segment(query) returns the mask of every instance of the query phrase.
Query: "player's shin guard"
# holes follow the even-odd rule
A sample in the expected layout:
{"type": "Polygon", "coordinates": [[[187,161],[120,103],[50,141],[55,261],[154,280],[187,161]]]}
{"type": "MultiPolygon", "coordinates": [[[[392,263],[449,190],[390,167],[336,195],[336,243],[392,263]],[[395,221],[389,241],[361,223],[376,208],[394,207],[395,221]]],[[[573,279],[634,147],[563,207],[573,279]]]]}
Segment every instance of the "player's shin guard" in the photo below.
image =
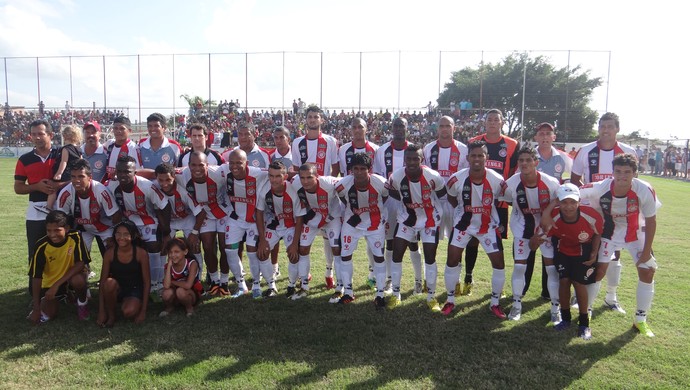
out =
{"type": "Polygon", "coordinates": [[[374,263],[374,273],[376,281],[376,296],[383,297],[386,283],[386,266],[385,262],[380,263],[374,263]]]}
{"type": "Polygon", "coordinates": [[[203,260],[202,255],[201,253],[197,253],[193,255],[198,265],[198,275],[200,280],[203,280],[204,263],[203,260]]]}
{"type": "MultiPolygon", "coordinates": [[[[259,265],[261,273],[266,281],[269,289],[276,289],[274,277],[273,266],[269,258],[265,260],[259,260],[259,265]]],[[[248,256],[250,255],[248,252],[248,256]]]]}
{"type": "Polygon", "coordinates": [[[299,255],[299,261],[298,265],[299,269],[299,274],[301,278],[302,282],[302,289],[308,292],[309,288],[309,284],[310,262],[310,255],[299,255]]]}
{"type": "Polygon", "coordinates": [[[587,293],[588,297],[587,306],[590,310],[591,309],[594,303],[601,288],[601,281],[596,281],[596,282],[586,285],[587,293]]]}
{"type": "Polygon", "coordinates": [[[546,265],[547,280],[547,284],[549,295],[551,300],[552,308],[552,312],[559,310],[559,277],[558,272],[555,265],[546,265]]]}
{"type": "Polygon", "coordinates": [[[391,264],[391,275],[392,281],[393,293],[396,297],[400,298],[400,292],[402,272],[402,262],[397,263],[392,261],[391,264]]]}
{"type": "Polygon", "coordinates": [[[620,283],[622,265],[620,260],[616,261],[611,261],[607,269],[606,276],[607,282],[606,297],[606,301],[610,303],[618,303],[617,296],[617,289],[620,283]]]}
{"type": "Polygon", "coordinates": [[[353,260],[347,261],[341,261],[341,264],[339,268],[339,274],[338,278],[341,282],[344,289],[343,293],[346,295],[354,296],[352,288],[353,270],[353,260]]]}
{"type": "Polygon", "coordinates": [[[368,246],[367,247],[366,251],[369,264],[369,273],[368,278],[370,279],[375,278],[374,273],[375,262],[373,254],[371,251],[368,246]]]}
{"type": "Polygon", "coordinates": [[[324,238],[323,241],[323,245],[326,261],[325,277],[332,277],[333,275],[334,261],[334,257],[328,239],[324,238]]]}
{"type": "Polygon", "coordinates": [[[430,300],[435,297],[435,293],[437,281],[437,265],[435,261],[433,264],[425,264],[425,271],[427,286],[428,293],[427,300],[430,300]]]}
{"type": "Polygon", "coordinates": [[[243,291],[249,290],[245,282],[243,274],[243,270],[237,249],[227,249],[226,247],[225,251],[229,267],[235,279],[239,289],[243,291]]]}
{"type": "Polygon", "coordinates": [[[654,281],[651,283],[646,283],[638,280],[637,292],[636,290],[637,304],[637,309],[635,314],[635,318],[636,322],[645,322],[651,306],[654,294],[654,281]]]}
{"type": "Polygon", "coordinates": [[[447,292],[447,302],[455,304],[455,289],[457,285],[461,271],[461,265],[450,267],[446,265],[444,276],[444,280],[447,292]]]}
{"type": "Polygon", "coordinates": [[[299,267],[298,263],[293,264],[292,262],[288,262],[288,287],[294,287],[297,279],[299,275],[299,267]]]}
{"type": "Polygon", "coordinates": [[[491,283],[492,290],[491,297],[491,305],[494,306],[499,304],[499,299],[501,295],[505,282],[505,269],[497,269],[493,268],[491,283]]]}
{"type": "Polygon", "coordinates": [[[412,265],[414,270],[415,280],[421,282],[424,280],[424,276],[422,273],[422,258],[421,253],[419,249],[415,251],[410,251],[410,257],[412,265]]]}
{"type": "MultiPolygon", "coordinates": [[[[249,260],[250,270],[252,277],[253,281],[252,285],[252,289],[260,289],[260,285],[261,271],[260,262],[256,253],[257,252],[246,252],[247,256],[249,260]]],[[[265,279],[271,276],[264,275],[265,279]]]]}
{"type": "Polygon", "coordinates": [[[386,249],[384,255],[384,261],[386,269],[386,280],[391,279],[391,268],[393,251],[391,250],[386,249]]]}
{"type": "MultiPolygon", "coordinates": [[[[334,262],[335,276],[336,282],[335,291],[343,292],[344,286],[347,282],[343,277],[342,272],[343,261],[341,256],[333,256],[334,262]]],[[[349,274],[352,275],[352,273],[349,274]]]]}
{"type": "Polygon", "coordinates": [[[511,280],[512,285],[513,301],[513,307],[520,308],[521,310],[521,300],[525,286],[525,273],[527,268],[527,264],[523,264],[515,263],[514,268],[511,280]]]}

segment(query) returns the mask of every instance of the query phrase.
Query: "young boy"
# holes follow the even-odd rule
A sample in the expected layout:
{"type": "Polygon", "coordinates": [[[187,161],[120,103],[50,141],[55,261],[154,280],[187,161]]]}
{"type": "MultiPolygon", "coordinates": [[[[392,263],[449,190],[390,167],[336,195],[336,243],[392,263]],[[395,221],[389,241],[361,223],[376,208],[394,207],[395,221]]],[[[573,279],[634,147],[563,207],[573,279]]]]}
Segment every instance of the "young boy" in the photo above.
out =
{"type": "MultiPolygon", "coordinates": [[[[570,286],[573,285],[578,302],[585,302],[587,298],[587,285],[594,283],[595,279],[595,265],[603,227],[603,218],[592,208],[580,204],[580,191],[574,184],[568,183],[559,187],[556,193],[558,205],[551,213],[554,222],[553,227],[548,233],[551,238],[554,250],[554,262],[560,277],[559,290],[559,301],[568,303],[570,299],[570,286]]],[[[583,305],[579,305],[578,330],[578,336],[588,341],[592,337],[589,325],[588,309],[583,305]]],[[[560,331],[568,328],[571,323],[571,314],[569,305],[565,304],[560,308],[562,321],[555,325],[555,329],[560,331]]]]}
{"type": "Polygon", "coordinates": [[[79,231],[70,231],[67,214],[58,210],[53,210],[46,216],[46,235],[37,242],[35,252],[30,264],[29,275],[33,279],[32,286],[33,308],[28,317],[31,322],[35,324],[46,322],[56,317],[59,309],[59,301],[67,295],[67,288],[73,289],[77,297],[78,314],[79,320],[87,320],[89,316],[87,293],[87,276],[85,265],[90,262],[90,257],[79,231]]]}

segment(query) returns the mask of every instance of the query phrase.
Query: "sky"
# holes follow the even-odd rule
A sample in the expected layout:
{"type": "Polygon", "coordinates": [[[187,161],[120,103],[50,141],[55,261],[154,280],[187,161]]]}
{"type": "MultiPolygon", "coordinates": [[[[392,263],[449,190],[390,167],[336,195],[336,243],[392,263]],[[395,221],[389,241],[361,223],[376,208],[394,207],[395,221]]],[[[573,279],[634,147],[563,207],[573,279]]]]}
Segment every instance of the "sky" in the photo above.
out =
{"type": "Polygon", "coordinates": [[[681,124],[661,116],[667,107],[682,106],[690,86],[682,43],[690,34],[690,27],[676,4],[665,0],[653,2],[609,2],[585,0],[577,2],[495,0],[490,3],[459,1],[262,1],[250,0],[198,1],[0,0],[0,96],[14,106],[36,107],[39,95],[47,107],[63,107],[68,100],[75,107],[127,107],[133,121],[155,111],[184,113],[186,105],[180,94],[198,95],[216,100],[239,99],[241,106],[273,108],[290,107],[294,98],[344,110],[392,108],[418,110],[438,97],[439,90],[449,79],[452,71],[484,62],[495,62],[515,51],[545,56],[557,66],[576,66],[603,80],[603,86],[594,91],[591,107],[599,112],[614,111],[621,117],[621,134],[637,131],[661,139],[690,137],[681,124]]]}

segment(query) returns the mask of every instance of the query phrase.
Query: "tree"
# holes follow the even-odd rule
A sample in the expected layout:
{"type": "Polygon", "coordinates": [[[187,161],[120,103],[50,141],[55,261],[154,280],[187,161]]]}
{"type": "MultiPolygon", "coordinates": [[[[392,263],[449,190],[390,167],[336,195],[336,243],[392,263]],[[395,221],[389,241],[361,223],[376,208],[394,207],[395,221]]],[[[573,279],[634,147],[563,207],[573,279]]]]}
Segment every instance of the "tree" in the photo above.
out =
{"type": "Polygon", "coordinates": [[[496,64],[483,64],[476,68],[467,67],[452,73],[451,80],[439,96],[438,103],[440,107],[448,107],[451,101],[458,102],[464,99],[469,99],[475,108],[485,110],[496,107],[504,112],[509,137],[517,137],[522,135],[524,139],[531,139],[536,125],[542,122],[556,123],[559,141],[584,142],[591,140],[596,136],[593,129],[599,115],[588,106],[593,90],[602,84],[601,78],[591,78],[588,71],[582,71],[579,65],[570,69],[566,67],[558,69],[542,56],[531,59],[526,54],[514,53],[496,64]],[[521,122],[522,110],[523,72],[525,72],[525,94],[524,127],[521,122]]]}
{"type": "Polygon", "coordinates": [[[189,105],[189,117],[193,116],[200,110],[204,109],[211,110],[217,107],[216,101],[212,100],[205,100],[199,96],[192,96],[184,94],[179,97],[185,99],[189,105]]]}

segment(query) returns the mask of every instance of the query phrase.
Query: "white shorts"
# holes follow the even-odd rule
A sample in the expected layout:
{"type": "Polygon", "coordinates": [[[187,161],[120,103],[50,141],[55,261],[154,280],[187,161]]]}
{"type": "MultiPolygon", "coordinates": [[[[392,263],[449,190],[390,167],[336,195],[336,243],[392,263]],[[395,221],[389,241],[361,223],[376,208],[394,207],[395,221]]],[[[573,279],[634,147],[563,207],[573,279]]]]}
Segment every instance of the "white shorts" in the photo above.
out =
{"type": "Polygon", "coordinates": [[[372,231],[364,230],[355,228],[346,223],[342,225],[341,238],[341,256],[351,256],[356,250],[360,238],[365,237],[367,245],[372,254],[377,257],[382,257],[385,244],[385,228],[381,225],[379,229],[372,231]]]}
{"type": "Polygon", "coordinates": [[[423,243],[429,243],[438,244],[438,236],[437,238],[438,227],[427,228],[425,227],[420,228],[410,227],[405,225],[399,222],[397,225],[395,237],[403,239],[409,242],[416,242],[419,240],[417,238],[419,234],[419,239],[423,243]]]}
{"type": "Polygon", "coordinates": [[[171,237],[174,237],[177,231],[183,231],[185,238],[190,234],[191,230],[193,230],[196,219],[193,215],[189,215],[182,219],[175,219],[170,222],[171,233],[170,231],[171,237]]]}
{"type": "Polygon", "coordinates": [[[250,223],[245,221],[235,220],[228,217],[225,234],[225,242],[227,246],[231,246],[235,244],[239,244],[246,235],[246,239],[245,242],[247,246],[256,247],[258,240],[258,229],[256,223],[250,223]]]}
{"type": "MultiPolygon", "coordinates": [[[[644,245],[644,240],[638,240],[626,243],[624,242],[618,242],[603,238],[602,237],[598,255],[598,263],[609,263],[616,250],[627,249],[631,256],[635,265],[639,261],[644,245]]],[[[653,255],[646,263],[637,265],[639,268],[648,269],[655,269],[659,268],[653,255]]]]}
{"type": "Polygon", "coordinates": [[[113,237],[113,228],[111,227],[102,232],[98,232],[84,231],[82,232],[82,236],[85,246],[90,253],[93,240],[96,236],[100,237],[103,242],[113,237]]]}
{"type": "Polygon", "coordinates": [[[333,219],[322,227],[321,228],[304,225],[300,237],[300,246],[305,247],[310,247],[318,234],[322,233],[329,242],[329,244],[332,248],[341,246],[340,242],[341,224],[340,219],[333,219]]]}
{"type": "Polygon", "coordinates": [[[294,240],[295,230],[294,226],[290,228],[280,229],[276,230],[270,229],[265,229],[265,238],[267,241],[271,251],[282,238],[286,246],[290,246],[294,240]]]}
{"type": "Polygon", "coordinates": [[[156,225],[146,225],[144,226],[137,226],[138,230],[140,231],[141,237],[143,242],[157,242],[158,240],[157,235],[156,237],[157,227],[156,225]]]}
{"type": "Polygon", "coordinates": [[[206,218],[203,223],[200,229],[199,228],[200,233],[207,233],[211,232],[224,233],[226,232],[226,228],[228,217],[224,217],[219,219],[212,219],[206,218]]]}
{"type": "Polygon", "coordinates": [[[442,207],[442,216],[440,226],[440,239],[446,238],[450,239],[452,235],[454,226],[454,217],[456,210],[448,201],[444,199],[441,203],[442,207]]]}
{"type": "MultiPolygon", "coordinates": [[[[513,243],[513,252],[514,260],[519,261],[526,260],[529,256],[530,252],[529,243],[530,239],[520,238],[514,238],[513,243]]],[[[554,249],[552,244],[550,240],[548,240],[541,244],[539,248],[543,257],[553,259],[554,255],[554,249]]]]}
{"type": "Polygon", "coordinates": [[[490,229],[488,233],[482,234],[469,230],[461,231],[456,228],[453,229],[453,235],[450,244],[462,249],[466,248],[472,237],[476,237],[487,254],[502,251],[502,246],[500,239],[495,230],[490,229]]]}

